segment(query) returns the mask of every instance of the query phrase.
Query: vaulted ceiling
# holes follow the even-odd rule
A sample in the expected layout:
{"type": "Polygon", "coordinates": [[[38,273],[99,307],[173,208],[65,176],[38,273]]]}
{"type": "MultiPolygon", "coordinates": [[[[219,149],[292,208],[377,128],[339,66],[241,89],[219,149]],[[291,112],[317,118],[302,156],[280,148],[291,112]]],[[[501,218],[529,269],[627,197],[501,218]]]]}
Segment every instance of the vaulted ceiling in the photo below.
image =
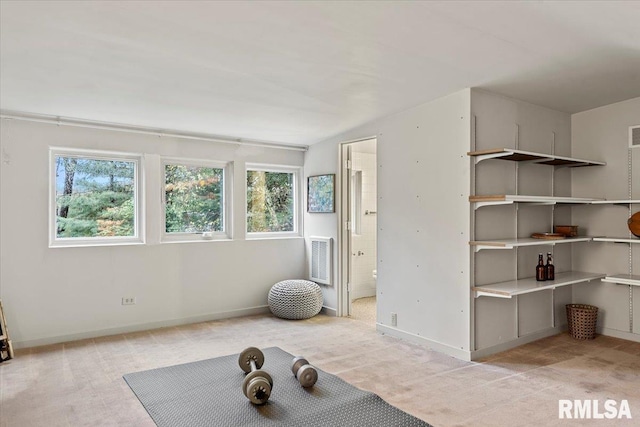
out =
{"type": "Polygon", "coordinates": [[[640,95],[640,2],[629,1],[429,2],[322,2],[88,1],[1,1],[0,6],[0,105],[2,109],[278,142],[312,144],[379,117],[386,116],[467,87],[479,87],[572,114],[640,95]]]}

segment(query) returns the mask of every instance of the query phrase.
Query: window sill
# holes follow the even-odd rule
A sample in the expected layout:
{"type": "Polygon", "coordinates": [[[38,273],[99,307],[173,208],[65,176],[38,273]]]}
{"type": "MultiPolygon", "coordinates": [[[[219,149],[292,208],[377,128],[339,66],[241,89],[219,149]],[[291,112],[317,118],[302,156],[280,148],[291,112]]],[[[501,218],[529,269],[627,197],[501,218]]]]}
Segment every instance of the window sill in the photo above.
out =
{"type": "Polygon", "coordinates": [[[222,237],[210,239],[206,239],[201,237],[199,238],[195,238],[191,239],[187,238],[183,239],[162,239],[159,244],[169,244],[202,243],[228,242],[234,241],[232,238],[226,237],[222,237]]]}
{"type": "Polygon", "coordinates": [[[160,243],[204,243],[220,241],[229,241],[233,239],[226,232],[217,232],[179,233],[165,233],[160,236],[160,243]]]}
{"type": "Polygon", "coordinates": [[[295,235],[291,234],[293,235],[268,235],[252,236],[248,236],[244,239],[247,241],[266,240],[281,240],[300,239],[304,239],[304,237],[300,235],[296,234],[295,235]]]}
{"type": "Polygon", "coordinates": [[[87,241],[69,242],[62,242],[58,241],[49,243],[49,249],[72,248],[100,247],[121,246],[137,246],[146,244],[141,240],[129,240],[127,241],[122,241],[110,242],[106,241],[92,242],[87,241]]]}

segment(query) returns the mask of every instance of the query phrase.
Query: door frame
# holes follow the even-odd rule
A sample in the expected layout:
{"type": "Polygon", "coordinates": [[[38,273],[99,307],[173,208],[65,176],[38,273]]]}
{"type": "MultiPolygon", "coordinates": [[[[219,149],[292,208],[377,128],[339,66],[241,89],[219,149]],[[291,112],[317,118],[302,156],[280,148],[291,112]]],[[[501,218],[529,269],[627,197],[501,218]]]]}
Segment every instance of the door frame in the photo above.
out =
{"type": "Polygon", "coordinates": [[[350,297],[349,280],[351,264],[351,229],[347,227],[348,221],[352,223],[351,214],[351,168],[349,164],[351,144],[369,140],[376,140],[377,146],[377,136],[370,136],[346,141],[339,143],[339,158],[340,206],[338,218],[338,267],[337,304],[336,316],[343,317],[349,316],[350,312],[350,297]]]}

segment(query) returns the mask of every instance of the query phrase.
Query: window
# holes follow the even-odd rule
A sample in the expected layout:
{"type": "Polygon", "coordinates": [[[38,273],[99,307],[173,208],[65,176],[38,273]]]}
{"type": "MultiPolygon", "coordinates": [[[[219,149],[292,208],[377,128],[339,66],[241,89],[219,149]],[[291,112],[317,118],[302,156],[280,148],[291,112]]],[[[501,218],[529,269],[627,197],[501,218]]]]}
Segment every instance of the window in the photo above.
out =
{"type": "Polygon", "coordinates": [[[122,154],[74,150],[52,149],[51,153],[52,163],[52,205],[50,239],[50,246],[76,246],[142,242],[140,221],[139,184],[138,180],[140,157],[122,154]]]}
{"type": "Polygon", "coordinates": [[[228,237],[225,224],[227,216],[226,207],[225,175],[227,165],[222,163],[211,163],[191,162],[182,160],[165,160],[164,165],[164,202],[165,224],[165,238],[169,240],[190,240],[196,237],[202,239],[228,237]]]}
{"type": "Polygon", "coordinates": [[[291,168],[266,168],[256,167],[247,169],[247,233],[287,233],[293,234],[298,232],[297,220],[298,216],[298,171],[291,168]]]}

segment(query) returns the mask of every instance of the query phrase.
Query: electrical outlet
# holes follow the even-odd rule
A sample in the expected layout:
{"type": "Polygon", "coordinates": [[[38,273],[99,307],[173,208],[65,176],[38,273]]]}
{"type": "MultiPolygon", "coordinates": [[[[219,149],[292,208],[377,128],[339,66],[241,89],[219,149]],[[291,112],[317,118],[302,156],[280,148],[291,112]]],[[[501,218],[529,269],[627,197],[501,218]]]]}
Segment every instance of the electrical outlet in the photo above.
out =
{"type": "Polygon", "coordinates": [[[393,312],[391,312],[391,326],[397,326],[397,313],[393,312]]]}
{"type": "Polygon", "coordinates": [[[122,305],[135,305],[136,303],[136,297],[123,297],[122,300],[122,305]]]}

